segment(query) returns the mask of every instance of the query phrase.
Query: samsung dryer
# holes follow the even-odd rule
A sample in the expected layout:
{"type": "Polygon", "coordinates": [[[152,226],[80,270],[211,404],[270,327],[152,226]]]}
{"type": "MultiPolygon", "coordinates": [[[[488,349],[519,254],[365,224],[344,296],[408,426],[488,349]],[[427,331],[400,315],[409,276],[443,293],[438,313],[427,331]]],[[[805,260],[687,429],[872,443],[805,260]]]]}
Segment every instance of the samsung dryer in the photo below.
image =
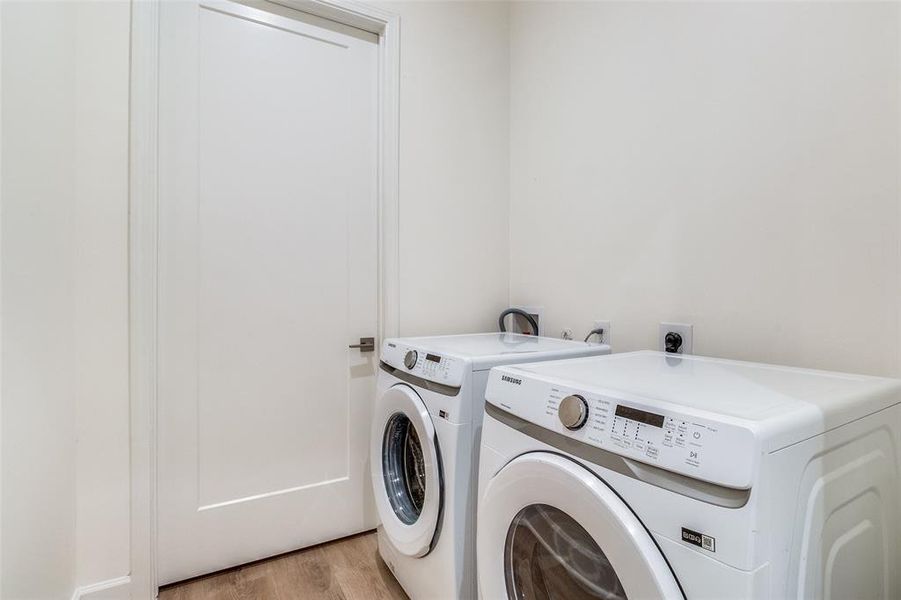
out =
{"type": "Polygon", "coordinates": [[[899,439],[901,384],[896,380],[652,352],[639,352],[565,361],[494,368],[489,379],[481,454],[477,546],[480,591],[483,598],[577,599],[672,598],[707,599],[846,599],[901,598],[899,439]]]}
{"type": "Polygon", "coordinates": [[[608,346],[517,334],[486,334],[396,339],[383,341],[371,439],[371,474],[376,506],[381,520],[378,536],[380,554],[412,600],[453,598],[472,599],[476,593],[474,543],[478,446],[482,420],[485,388],[490,368],[497,365],[604,354],[610,351],[608,346]]]}

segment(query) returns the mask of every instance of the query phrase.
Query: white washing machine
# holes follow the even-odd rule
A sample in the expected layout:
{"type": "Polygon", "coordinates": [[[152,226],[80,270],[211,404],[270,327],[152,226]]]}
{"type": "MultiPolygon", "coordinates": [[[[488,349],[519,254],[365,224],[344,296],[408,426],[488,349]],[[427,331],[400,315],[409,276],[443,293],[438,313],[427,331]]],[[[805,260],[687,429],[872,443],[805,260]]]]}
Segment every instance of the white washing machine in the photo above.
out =
{"type": "Polygon", "coordinates": [[[901,598],[899,463],[901,410],[901,383],[894,380],[652,352],[642,352],[493,369],[489,380],[481,452],[477,544],[479,588],[483,599],[639,599],[662,598],[715,599],[739,598],[882,599],[901,598]]]}
{"type": "Polygon", "coordinates": [[[371,447],[371,467],[374,496],[381,522],[378,532],[379,552],[412,600],[475,598],[476,592],[474,542],[478,451],[484,401],[484,392],[490,368],[501,364],[588,356],[609,353],[609,346],[523,335],[489,334],[394,339],[383,341],[377,397],[374,408],[371,447]]]}

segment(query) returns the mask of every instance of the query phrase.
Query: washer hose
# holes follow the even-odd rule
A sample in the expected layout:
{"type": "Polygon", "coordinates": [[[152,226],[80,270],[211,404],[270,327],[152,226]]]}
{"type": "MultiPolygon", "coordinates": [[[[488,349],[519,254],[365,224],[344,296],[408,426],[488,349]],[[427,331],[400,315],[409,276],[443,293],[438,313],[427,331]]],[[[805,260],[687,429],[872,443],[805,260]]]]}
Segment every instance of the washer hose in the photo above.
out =
{"type": "Polygon", "coordinates": [[[499,315],[498,324],[500,332],[507,332],[504,320],[506,316],[513,314],[521,316],[527,320],[533,332],[531,335],[538,336],[538,324],[532,315],[521,309],[515,308],[508,308],[499,315]]]}

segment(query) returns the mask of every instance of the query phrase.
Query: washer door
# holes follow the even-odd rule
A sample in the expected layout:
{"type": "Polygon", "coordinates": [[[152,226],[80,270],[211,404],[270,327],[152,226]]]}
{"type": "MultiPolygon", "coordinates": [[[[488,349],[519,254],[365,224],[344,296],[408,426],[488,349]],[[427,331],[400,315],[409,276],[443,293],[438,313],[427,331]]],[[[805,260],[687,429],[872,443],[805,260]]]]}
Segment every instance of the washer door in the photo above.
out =
{"type": "Polygon", "coordinates": [[[537,452],[518,457],[503,468],[487,485],[479,507],[477,542],[478,572],[482,597],[495,599],[566,600],[672,599],[685,597],[670,568],[648,532],[628,507],[602,480],[578,463],[555,454],[537,452]]]}
{"type": "Polygon", "coordinates": [[[401,553],[414,557],[425,556],[430,550],[437,530],[443,492],[436,432],[427,409],[418,394],[410,386],[399,384],[390,388],[378,399],[374,412],[371,455],[373,488],[378,512],[386,535],[401,553]]]}

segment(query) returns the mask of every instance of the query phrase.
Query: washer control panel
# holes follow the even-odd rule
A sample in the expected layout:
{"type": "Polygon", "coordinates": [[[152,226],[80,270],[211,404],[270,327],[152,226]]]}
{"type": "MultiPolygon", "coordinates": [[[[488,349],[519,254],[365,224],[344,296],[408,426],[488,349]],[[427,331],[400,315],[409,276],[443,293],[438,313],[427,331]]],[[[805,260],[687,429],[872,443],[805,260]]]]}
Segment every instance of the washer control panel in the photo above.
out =
{"type": "Polygon", "coordinates": [[[598,393],[494,371],[491,375],[486,393],[487,401],[516,416],[566,436],[644,463],[706,481],[743,490],[751,486],[757,441],[749,428],[666,409],[651,401],[614,393],[598,393]]]}
{"type": "Polygon", "coordinates": [[[558,417],[561,423],[568,429],[573,430],[577,430],[584,426],[587,420],[589,411],[587,402],[582,396],[574,394],[566,397],[561,400],[558,409],[558,417]]]}
{"type": "Polygon", "coordinates": [[[462,360],[422,348],[386,341],[382,346],[381,360],[402,372],[411,374],[417,377],[452,387],[459,387],[463,384],[464,364],[462,360]]]}

